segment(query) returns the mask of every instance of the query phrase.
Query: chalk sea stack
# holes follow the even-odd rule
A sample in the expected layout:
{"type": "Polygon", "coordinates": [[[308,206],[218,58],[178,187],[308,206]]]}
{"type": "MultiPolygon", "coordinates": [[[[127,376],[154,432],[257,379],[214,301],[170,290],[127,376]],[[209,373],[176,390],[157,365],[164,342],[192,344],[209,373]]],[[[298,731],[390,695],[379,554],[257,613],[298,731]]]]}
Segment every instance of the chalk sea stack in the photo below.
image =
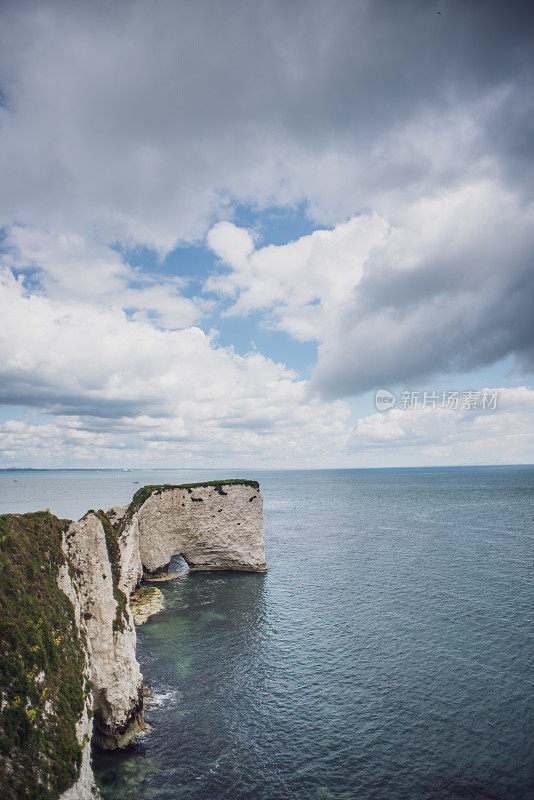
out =
{"type": "Polygon", "coordinates": [[[129,598],[144,576],[166,571],[173,556],[182,555],[191,570],[215,570],[266,571],[262,498],[257,481],[229,480],[193,484],[148,486],[137,491],[128,507],[114,507],[107,512],[90,510],[77,522],[57,518],[48,511],[0,516],[0,791],[4,800],[84,800],[100,797],[94,782],[90,759],[90,743],[107,750],[124,749],[143,727],[143,696],[142,677],[136,657],[136,636],[129,598]]]}

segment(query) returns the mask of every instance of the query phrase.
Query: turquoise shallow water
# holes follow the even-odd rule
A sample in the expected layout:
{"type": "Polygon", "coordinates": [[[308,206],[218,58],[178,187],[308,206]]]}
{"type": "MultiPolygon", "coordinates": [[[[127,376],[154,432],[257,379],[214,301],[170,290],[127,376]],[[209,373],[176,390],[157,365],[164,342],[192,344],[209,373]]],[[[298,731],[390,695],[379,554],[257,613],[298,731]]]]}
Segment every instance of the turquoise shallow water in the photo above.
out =
{"type": "MultiPolygon", "coordinates": [[[[120,756],[97,755],[95,769],[105,800],[136,797],[145,800],[309,800],[524,800],[534,797],[533,758],[533,524],[534,467],[246,473],[260,480],[265,500],[265,531],[269,572],[265,575],[221,573],[183,574],[163,588],[167,609],[138,630],[138,652],[144,675],[155,696],[145,715],[152,728],[135,747],[120,756]]],[[[138,481],[145,483],[236,476],[240,473],[168,471],[156,473],[29,473],[0,473],[0,512],[48,506],[59,515],[80,516],[87,508],[127,502],[138,481]]]]}

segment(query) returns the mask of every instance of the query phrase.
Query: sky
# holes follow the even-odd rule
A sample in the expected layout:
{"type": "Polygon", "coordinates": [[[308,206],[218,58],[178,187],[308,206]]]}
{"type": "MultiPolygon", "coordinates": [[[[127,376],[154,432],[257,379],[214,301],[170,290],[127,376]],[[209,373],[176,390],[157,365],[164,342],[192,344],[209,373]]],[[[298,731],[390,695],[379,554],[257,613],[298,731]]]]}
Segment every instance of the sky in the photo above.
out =
{"type": "Polygon", "coordinates": [[[0,467],[132,467],[325,468],[534,463],[534,47],[534,6],[523,2],[388,0],[114,0],[1,1],[0,17],[0,467]],[[377,407],[376,391],[386,390],[389,404],[377,407]]]}

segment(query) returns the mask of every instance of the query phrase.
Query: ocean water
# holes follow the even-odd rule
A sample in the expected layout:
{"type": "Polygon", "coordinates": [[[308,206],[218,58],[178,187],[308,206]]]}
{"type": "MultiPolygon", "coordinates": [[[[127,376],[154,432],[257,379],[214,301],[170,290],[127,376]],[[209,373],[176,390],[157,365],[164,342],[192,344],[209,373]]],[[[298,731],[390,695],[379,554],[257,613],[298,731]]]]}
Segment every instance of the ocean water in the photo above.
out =
{"type": "MultiPolygon", "coordinates": [[[[152,694],[145,713],[150,728],[134,747],[120,755],[95,754],[94,767],[105,800],[400,800],[524,800],[534,798],[533,630],[533,527],[534,467],[250,472],[245,476],[259,479],[264,496],[268,574],[186,573],[177,561],[175,581],[161,586],[167,608],[138,630],[138,657],[152,694]]],[[[138,484],[241,476],[235,472],[167,471],[153,472],[64,472],[0,473],[0,512],[49,507],[61,516],[79,516],[88,508],[127,502],[138,484]]]]}

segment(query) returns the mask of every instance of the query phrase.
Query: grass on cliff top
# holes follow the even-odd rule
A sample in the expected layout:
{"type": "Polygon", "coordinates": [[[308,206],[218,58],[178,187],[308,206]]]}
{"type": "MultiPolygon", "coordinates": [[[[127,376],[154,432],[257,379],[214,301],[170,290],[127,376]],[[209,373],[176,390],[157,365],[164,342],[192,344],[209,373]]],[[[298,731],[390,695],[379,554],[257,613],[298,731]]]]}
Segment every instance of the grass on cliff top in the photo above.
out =
{"type": "Polygon", "coordinates": [[[227,479],[175,485],[171,484],[153,485],[149,485],[141,488],[135,493],[123,519],[125,521],[130,521],[134,514],[144,503],[151,495],[155,493],[159,494],[163,492],[175,489],[192,489],[206,487],[213,487],[222,494],[224,486],[231,485],[245,485],[255,489],[259,489],[259,482],[247,479],[227,479]]]}
{"type": "Polygon", "coordinates": [[[70,523],[45,512],[0,516],[0,735],[0,795],[5,800],[54,800],[77,780],[81,759],[81,749],[77,741],[75,726],[82,713],[90,688],[84,685],[85,658],[71,603],[57,585],[58,568],[66,561],[61,546],[62,534],[70,523]]]}

